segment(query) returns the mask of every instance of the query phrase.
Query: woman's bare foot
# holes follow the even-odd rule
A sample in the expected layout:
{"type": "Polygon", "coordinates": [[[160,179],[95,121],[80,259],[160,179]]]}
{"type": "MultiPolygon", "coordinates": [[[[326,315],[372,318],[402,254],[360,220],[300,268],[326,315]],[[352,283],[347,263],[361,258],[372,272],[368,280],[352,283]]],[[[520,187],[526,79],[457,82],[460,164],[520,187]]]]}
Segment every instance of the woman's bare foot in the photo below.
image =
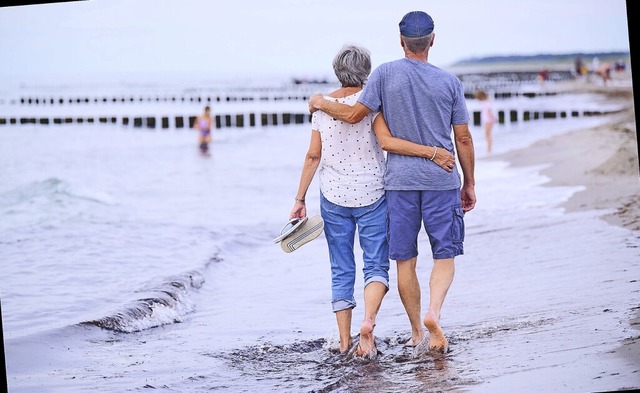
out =
{"type": "Polygon", "coordinates": [[[371,320],[365,319],[361,325],[360,334],[360,340],[358,344],[358,348],[356,350],[355,355],[362,357],[371,357],[377,355],[377,350],[374,337],[373,332],[375,325],[371,320]],[[375,354],[372,352],[376,352],[375,354]]]}
{"type": "Polygon", "coordinates": [[[352,346],[353,344],[352,340],[348,340],[348,341],[344,346],[342,342],[340,342],[339,348],[339,352],[342,354],[347,354],[349,350],[352,346]]]}
{"type": "Polygon", "coordinates": [[[448,342],[444,335],[443,331],[440,327],[438,321],[431,314],[427,314],[424,320],[424,326],[428,329],[429,333],[429,350],[439,352],[446,353],[448,349],[448,342]]]}

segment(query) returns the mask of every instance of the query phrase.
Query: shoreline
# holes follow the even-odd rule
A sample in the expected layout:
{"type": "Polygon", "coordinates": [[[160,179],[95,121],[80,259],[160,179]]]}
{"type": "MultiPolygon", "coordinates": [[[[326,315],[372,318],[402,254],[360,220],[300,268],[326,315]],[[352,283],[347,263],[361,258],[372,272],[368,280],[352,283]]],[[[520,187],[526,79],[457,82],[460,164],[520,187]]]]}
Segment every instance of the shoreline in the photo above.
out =
{"type": "MultiPolygon", "coordinates": [[[[586,188],[575,193],[566,201],[559,205],[567,212],[586,211],[590,210],[603,211],[598,217],[610,224],[630,230],[632,236],[640,239],[640,171],[638,138],[637,134],[633,92],[631,88],[609,90],[603,86],[574,86],[574,90],[586,93],[600,93],[608,100],[616,100],[625,104],[625,108],[618,113],[611,115],[611,120],[604,124],[596,127],[573,131],[537,142],[525,148],[488,157],[485,159],[506,161],[511,166],[518,167],[551,164],[539,172],[550,180],[542,186],[548,187],[567,186],[582,186],[586,188]]],[[[633,364],[640,365],[640,305],[629,304],[628,308],[629,318],[628,322],[633,332],[632,336],[621,341],[619,346],[610,350],[615,355],[626,359],[633,364]]]]}
{"type": "Polygon", "coordinates": [[[527,147],[513,151],[499,154],[485,158],[491,160],[503,160],[515,167],[551,164],[540,173],[551,180],[543,185],[548,187],[561,186],[585,186],[585,189],[577,192],[561,205],[567,212],[590,210],[615,210],[610,213],[605,213],[600,217],[611,224],[616,225],[638,232],[640,238],[640,169],[633,94],[632,88],[613,88],[575,85],[572,89],[577,92],[590,93],[596,92],[602,94],[608,100],[615,100],[624,104],[624,109],[617,113],[611,115],[611,120],[605,124],[592,128],[573,131],[537,142],[527,147]]]}

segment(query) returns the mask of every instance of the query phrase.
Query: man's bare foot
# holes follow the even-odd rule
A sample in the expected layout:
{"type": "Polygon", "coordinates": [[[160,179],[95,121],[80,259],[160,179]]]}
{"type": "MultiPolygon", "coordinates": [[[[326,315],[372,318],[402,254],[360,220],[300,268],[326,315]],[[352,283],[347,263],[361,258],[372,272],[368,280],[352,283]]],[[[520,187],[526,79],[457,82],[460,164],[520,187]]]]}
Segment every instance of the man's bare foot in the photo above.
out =
{"type": "Polygon", "coordinates": [[[424,334],[420,334],[422,335],[410,338],[408,341],[407,340],[404,344],[405,347],[415,347],[419,345],[422,341],[424,338],[424,334]]]}
{"type": "Polygon", "coordinates": [[[424,320],[424,326],[428,329],[429,333],[429,350],[439,352],[446,353],[448,349],[448,342],[444,335],[444,334],[438,323],[432,316],[428,314],[424,320]]]}
{"type": "Polygon", "coordinates": [[[375,326],[371,320],[365,319],[361,325],[360,334],[360,340],[358,344],[358,347],[355,352],[355,356],[374,358],[377,354],[377,348],[375,343],[375,339],[373,334],[373,330],[375,326]]]}

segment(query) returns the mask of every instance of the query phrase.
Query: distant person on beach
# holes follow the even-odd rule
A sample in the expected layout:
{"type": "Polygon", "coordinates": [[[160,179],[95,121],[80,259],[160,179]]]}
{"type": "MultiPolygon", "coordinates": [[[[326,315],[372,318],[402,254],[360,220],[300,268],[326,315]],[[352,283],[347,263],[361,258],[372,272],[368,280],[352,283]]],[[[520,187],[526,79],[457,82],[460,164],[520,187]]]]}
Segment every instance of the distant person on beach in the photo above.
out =
{"type": "Polygon", "coordinates": [[[604,62],[606,63],[601,64],[598,69],[597,72],[598,75],[601,79],[604,86],[607,86],[608,84],[611,80],[611,68],[612,68],[610,63],[604,62]]]}
{"type": "Polygon", "coordinates": [[[592,65],[591,69],[593,74],[597,73],[600,66],[600,61],[599,57],[595,56],[594,56],[592,60],[592,65]]]}
{"type": "Polygon", "coordinates": [[[543,69],[538,72],[537,77],[536,77],[540,86],[544,88],[545,86],[545,84],[549,77],[549,72],[547,69],[543,69]]]}
{"type": "Polygon", "coordinates": [[[581,56],[576,56],[575,60],[574,61],[574,72],[576,77],[581,77],[583,73],[583,70],[584,64],[582,60],[581,56]]]}
{"type": "Polygon", "coordinates": [[[203,113],[201,114],[195,119],[193,127],[198,131],[198,144],[200,151],[204,154],[208,154],[209,149],[209,145],[212,139],[211,135],[212,121],[211,111],[210,106],[206,106],[203,113]]]}
{"type": "Polygon", "coordinates": [[[589,71],[587,66],[586,65],[583,61],[581,56],[577,56],[574,62],[574,71],[576,78],[584,79],[587,75],[588,76],[589,71]]]}
{"type": "Polygon", "coordinates": [[[496,121],[496,119],[493,108],[492,103],[486,91],[480,89],[476,91],[474,95],[476,99],[478,99],[481,104],[481,109],[480,116],[481,124],[483,128],[487,145],[487,153],[491,155],[492,149],[492,129],[496,121]]]}
{"type": "MultiPolygon", "coordinates": [[[[383,181],[385,166],[384,153],[372,130],[372,124],[377,113],[369,113],[353,124],[346,123],[317,110],[312,117],[312,130],[310,144],[305,158],[295,202],[289,218],[302,218],[307,216],[305,197],[316,171],[319,166],[320,194],[320,205],[328,247],[331,268],[332,308],[336,316],[340,340],[339,352],[372,359],[377,356],[377,348],[373,332],[381,303],[388,290],[389,250],[387,239],[387,204],[383,181]],[[356,305],[354,294],[356,267],[354,252],[354,239],[357,230],[359,237],[359,242],[363,252],[364,294],[364,317],[360,330],[359,344],[350,352],[352,345],[351,328],[352,310],[356,305]]],[[[333,67],[341,87],[327,95],[327,99],[347,105],[354,104],[359,97],[371,70],[370,53],[362,47],[347,45],[338,52],[333,61],[333,67]]],[[[434,159],[437,164],[444,168],[452,168],[454,164],[453,156],[445,151],[437,152],[435,148],[417,145],[391,137],[388,128],[378,125],[378,132],[385,133],[390,139],[389,143],[399,149],[434,159]]]]}
{"type": "MultiPolygon", "coordinates": [[[[475,163],[473,141],[468,125],[469,120],[462,83],[456,76],[427,62],[429,51],[434,41],[434,22],[426,12],[414,11],[405,15],[400,22],[400,42],[405,55],[402,59],[382,64],[373,71],[362,93],[352,106],[325,99],[318,93],[309,99],[310,110],[320,110],[332,117],[344,120],[352,124],[359,122],[371,112],[381,111],[384,117],[376,117],[376,124],[386,120],[393,136],[420,144],[434,146],[437,153],[443,150],[457,154],[464,178],[463,183],[456,165],[451,172],[442,170],[429,159],[408,156],[388,151],[384,181],[388,206],[388,233],[390,258],[397,261],[398,290],[411,326],[411,338],[406,345],[414,347],[413,352],[416,357],[427,347],[434,351],[447,352],[448,342],[440,326],[441,309],[454,277],[454,257],[463,254],[464,228],[464,214],[474,208],[476,201],[474,171],[475,163]],[[434,262],[429,283],[430,292],[429,307],[423,321],[429,333],[428,341],[421,324],[421,292],[416,270],[418,250],[418,235],[423,224],[429,238],[434,262]]],[[[384,149],[386,142],[380,141],[384,149]]]]}

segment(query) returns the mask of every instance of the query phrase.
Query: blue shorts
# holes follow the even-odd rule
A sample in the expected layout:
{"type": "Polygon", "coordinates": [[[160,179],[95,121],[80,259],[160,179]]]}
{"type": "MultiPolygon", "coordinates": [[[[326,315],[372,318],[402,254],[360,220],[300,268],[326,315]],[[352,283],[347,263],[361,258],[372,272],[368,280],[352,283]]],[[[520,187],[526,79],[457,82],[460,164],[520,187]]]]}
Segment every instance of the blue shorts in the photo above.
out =
{"type": "Polygon", "coordinates": [[[360,246],[362,250],[364,287],[372,282],[380,282],[389,288],[389,251],[386,232],[387,203],[384,196],[371,205],[362,207],[346,207],[337,205],[329,201],[321,193],[321,215],[324,221],[324,232],[328,244],[331,267],[332,307],[334,312],[356,307],[354,292],[356,273],[356,266],[354,250],[355,233],[358,233],[360,246]]]}
{"type": "Polygon", "coordinates": [[[460,189],[442,191],[409,191],[387,190],[386,194],[388,205],[388,237],[390,252],[390,259],[396,260],[406,260],[418,256],[417,238],[423,223],[430,242],[433,259],[448,259],[463,254],[464,228],[464,214],[461,207],[460,189]]]}

